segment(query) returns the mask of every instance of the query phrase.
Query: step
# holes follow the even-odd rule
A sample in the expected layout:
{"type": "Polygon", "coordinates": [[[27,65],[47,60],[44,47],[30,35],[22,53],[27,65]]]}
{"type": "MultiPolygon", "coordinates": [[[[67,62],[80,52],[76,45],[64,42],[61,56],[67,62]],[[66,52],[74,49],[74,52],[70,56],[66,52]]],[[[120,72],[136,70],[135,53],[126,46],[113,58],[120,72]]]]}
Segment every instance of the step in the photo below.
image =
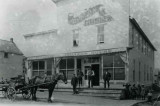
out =
{"type": "MultiPolygon", "coordinates": [[[[80,92],[78,93],[91,93],[104,94],[120,94],[122,90],[106,89],[101,90],[97,89],[76,89],[80,92]]],[[[56,89],[53,91],[62,92],[71,92],[74,90],[70,89],[56,89]]]]}

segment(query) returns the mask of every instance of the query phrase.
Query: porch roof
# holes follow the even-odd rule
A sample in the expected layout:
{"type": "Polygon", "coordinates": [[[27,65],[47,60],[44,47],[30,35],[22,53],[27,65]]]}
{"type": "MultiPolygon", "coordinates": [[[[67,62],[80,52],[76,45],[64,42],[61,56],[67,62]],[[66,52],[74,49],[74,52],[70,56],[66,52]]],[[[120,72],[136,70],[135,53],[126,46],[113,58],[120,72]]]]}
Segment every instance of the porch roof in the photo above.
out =
{"type": "Polygon", "coordinates": [[[127,49],[127,47],[121,47],[123,48],[118,48],[106,49],[96,50],[88,51],[74,52],[65,53],[50,55],[45,55],[35,56],[27,57],[27,60],[37,60],[46,59],[58,57],[71,57],[86,56],[97,55],[104,54],[117,53],[121,52],[125,52],[127,49]]]}

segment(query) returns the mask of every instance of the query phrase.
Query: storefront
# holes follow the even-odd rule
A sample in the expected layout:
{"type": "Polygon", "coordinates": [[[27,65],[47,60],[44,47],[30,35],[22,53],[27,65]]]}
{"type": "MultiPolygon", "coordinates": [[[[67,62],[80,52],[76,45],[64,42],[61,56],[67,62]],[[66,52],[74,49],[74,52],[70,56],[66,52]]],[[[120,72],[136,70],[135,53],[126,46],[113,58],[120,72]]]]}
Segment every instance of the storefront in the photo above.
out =
{"type": "Polygon", "coordinates": [[[58,72],[64,72],[66,75],[69,81],[70,81],[74,73],[77,74],[77,70],[81,70],[83,73],[84,74],[83,81],[84,86],[87,86],[88,82],[87,84],[88,80],[87,69],[90,68],[95,72],[95,76],[93,84],[95,86],[99,86],[103,79],[103,73],[107,71],[108,70],[111,74],[111,81],[114,82],[125,82],[126,80],[125,76],[126,72],[126,68],[127,62],[126,64],[127,56],[127,52],[125,48],[120,48],[122,49],[103,50],[95,51],[90,51],[71,53],[61,54],[61,56],[53,57],[49,56],[37,57],[32,57],[28,58],[28,59],[30,66],[31,74],[32,78],[34,76],[40,75],[38,76],[43,76],[46,71],[48,76],[58,72]]]}

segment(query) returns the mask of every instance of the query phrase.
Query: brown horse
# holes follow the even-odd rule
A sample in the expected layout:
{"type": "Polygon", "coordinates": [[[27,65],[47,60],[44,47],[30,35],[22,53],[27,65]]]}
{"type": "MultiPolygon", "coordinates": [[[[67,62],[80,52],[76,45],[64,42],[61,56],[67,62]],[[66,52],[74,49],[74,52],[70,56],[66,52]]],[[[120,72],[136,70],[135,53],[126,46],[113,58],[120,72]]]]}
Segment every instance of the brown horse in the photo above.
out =
{"type": "Polygon", "coordinates": [[[31,88],[32,101],[33,100],[37,101],[35,100],[37,100],[36,95],[37,89],[40,88],[47,88],[49,93],[48,98],[48,102],[52,102],[51,98],[52,96],[52,94],[56,85],[59,80],[62,80],[66,85],[67,83],[67,79],[64,73],[59,73],[51,76],[47,76],[43,77],[37,76],[30,80],[30,84],[34,86],[34,87],[31,88]]]}

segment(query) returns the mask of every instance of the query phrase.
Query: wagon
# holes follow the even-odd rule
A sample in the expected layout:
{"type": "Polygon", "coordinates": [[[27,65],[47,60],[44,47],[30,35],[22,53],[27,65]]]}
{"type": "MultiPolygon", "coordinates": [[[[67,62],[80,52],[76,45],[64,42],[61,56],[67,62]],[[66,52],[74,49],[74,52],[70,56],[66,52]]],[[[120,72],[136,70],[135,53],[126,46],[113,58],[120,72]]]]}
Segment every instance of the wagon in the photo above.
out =
{"type": "Polygon", "coordinates": [[[54,81],[41,83],[39,84],[33,84],[35,85],[31,84],[27,84],[24,79],[23,77],[13,77],[15,78],[11,78],[10,82],[6,86],[2,86],[2,90],[0,91],[2,91],[4,96],[10,100],[14,101],[16,99],[17,95],[18,94],[22,94],[23,98],[25,99],[29,99],[31,96],[31,89],[35,87],[45,87],[50,84],[54,83],[54,81]]]}
{"type": "Polygon", "coordinates": [[[31,95],[31,88],[26,87],[28,86],[27,82],[26,84],[25,81],[23,77],[22,76],[18,76],[18,77],[11,78],[10,82],[7,84],[1,84],[1,89],[3,96],[11,100],[15,100],[15,99],[17,95],[18,94],[22,94],[23,98],[25,99],[29,99],[31,95]]]}

